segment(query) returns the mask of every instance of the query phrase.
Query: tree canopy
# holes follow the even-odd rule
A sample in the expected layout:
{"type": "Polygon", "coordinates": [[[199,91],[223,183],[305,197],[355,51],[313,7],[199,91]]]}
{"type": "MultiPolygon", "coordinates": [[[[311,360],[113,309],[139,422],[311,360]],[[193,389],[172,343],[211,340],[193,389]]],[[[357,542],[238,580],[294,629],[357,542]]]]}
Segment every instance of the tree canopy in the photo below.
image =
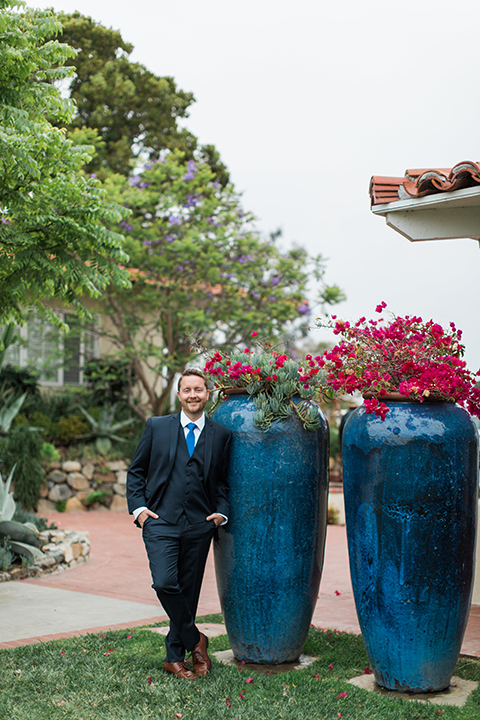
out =
{"type": "MultiPolygon", "coordinates": [[[[76,115],[67,126],[70,131],[88,130],[87,142],[94,141],[98,154],[88,163],[88,170],[103,175],[106,169],[126,175],[132,171],[132,161],[139,157],[145,161],[158,159],[162,149],[181,149],[191,158],[198,145],[196,137],[188,130],[179,128],[177,120],[188,116],[187,110],[194,100],[193,93],[178,89],[173,78],[157,76],[141,64],[130,61],[133,46],[124,40],[118,32],[76,12],[72,14],[59,13],[58,18],[64,27],[60,39],[78,51],[66,61],[76,71],[70,86],[70,96],[77,106],[76,115]]],[[[198,148],[224,185],[228,181],[228,173],[213,145],[198,148]]],[[[74,133],[73,138],[82,136],[74,133]]]]}
{"type": "Polygon", "coordinates": [[[55,297],[72,304],[82,311],[82,295],[99,296],[107,285],[128,284],[127,273],[118,266],[128,259],[122,247],[123,238],[119,232],[107,229],[106,224],[120,221],[128,212],[106,198],[105,192],[95,179],[85,177],[80,168],[92,158],[92,148],[76,146],[66,138],[65,130],[52,125],[71,122],[74,114],[73,102],[64,99],[54,82],[66,79],[73,71],[64,65],[74,54],[73,50],[51,38],[62,29],[53,12],[25,9],[21,15],[16,9],[20,4],[14,0],[0,0],[0,322],[22,318],[22,307],[35,304],[48,315],[40,300],[55,297]]]}
{"type": "Polygon", "coordinates": [[[147,396],[150,413],[161,414],[169,409],[170,395],[175,377],[195,355],[192,346],[193,340],[204,346],[214,343],[230,346],[244,342],[255,329],[271,339],[283,339],[288,325],[305,319],[311,311],[306,296],[309,279],[316,279],[319,303],[336,303],[342,294],[337,287],[327,287],[323,281],[324,265],[321,256],[310,258],[304,249],[296,248],[281,252],[274,239],[264,240],[254,230],[251,216],[244,212],[232,185],[221,186],[208,164],[201,160],[186,160],[181,152],[175,151],[146,166],[144,172],[130,179],[112,178],[111,183],[117,199],[132,211],[131,217],[121,222],[122,230],[126,233],[133,287],[130,291],[108,289],[106,306],[113,319],[110,337],[122,354],[130,359],[136,376],[147,396]]]}

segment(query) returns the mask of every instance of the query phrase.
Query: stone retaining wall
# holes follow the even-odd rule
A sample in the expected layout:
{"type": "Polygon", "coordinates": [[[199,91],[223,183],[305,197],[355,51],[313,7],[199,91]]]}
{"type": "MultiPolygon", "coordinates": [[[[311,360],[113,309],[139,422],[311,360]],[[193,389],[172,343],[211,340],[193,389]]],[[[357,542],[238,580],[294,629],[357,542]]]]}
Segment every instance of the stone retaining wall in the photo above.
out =
{"type": "Polygon", "coordinates": [[[100,510],[127,511],[126,492],[126,484],[127,462],[123,460],[102,462],[93,460],[83,461],[66,461],[62,463],[52,463],[47,471],[46,480],[41,490],[41,498],[38,505],[37,511],[42,514],[57,511],[57,502],[65,502],[65,511],[86,511],[90,509],[100,510]],[[97,499],[92,503],[92,493],[97,493],[97,499]]]}
{"type": "Polygon", "coordinates": [[[0,572],[0,582],[11,580],[17,580],[27,577],[36,577],[56,571],[60,572],[84,563],[89,559],[90,551],[90,541],[88,532],[54,529],[42,531],[39,536],[40,548],[46,557],[34,561],[30,566],[15,567],[4,572],[0,572]]]}

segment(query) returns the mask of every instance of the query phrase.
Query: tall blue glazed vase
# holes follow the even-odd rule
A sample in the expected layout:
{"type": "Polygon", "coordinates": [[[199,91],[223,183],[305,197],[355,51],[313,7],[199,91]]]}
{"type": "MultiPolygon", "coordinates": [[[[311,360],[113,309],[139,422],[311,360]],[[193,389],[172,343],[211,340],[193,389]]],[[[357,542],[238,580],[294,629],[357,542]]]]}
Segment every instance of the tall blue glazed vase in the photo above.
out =
{"type": "Polygon", "coordinates": [[[232,430],[233,434],[229,472],[230,490],[229,496],[230,512],[228,524],[219,529],[219,537],[214,543],[217,584],[228,635],[235,657],[239,660],[263,664],[278,664],[296,661],[301,653],[309,628],[316,602],[323,563],[327,515],[328,471],[329,442],[327,421],[319,409],[321,425],[317,431],[306,431],[297,418],[273,422],[269,430],[265,432],[254,427],[253,418],[256,408],[247,394],[228,396],[215,412],[213,419],[232,430]]]}
{"type": "Polygon", "coordinates": [[[357,612],[368,655],[377,683],[388,689],[415,693],[439,691],[448,687],[459,653],[468,617],[473,580],[478,483],[478,437],[474,424],[466,411],[451,403],[386,402],[389,410],[384,422],[360,407],[348,418],[343,435],[343,474],[350,567],[357,612]]]}

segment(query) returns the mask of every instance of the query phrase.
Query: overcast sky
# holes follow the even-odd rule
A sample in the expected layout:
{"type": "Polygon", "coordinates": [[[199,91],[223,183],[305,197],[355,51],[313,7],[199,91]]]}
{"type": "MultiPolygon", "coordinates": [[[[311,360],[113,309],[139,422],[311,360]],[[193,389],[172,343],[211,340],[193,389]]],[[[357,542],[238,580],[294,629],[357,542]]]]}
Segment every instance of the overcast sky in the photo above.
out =
{"type": "Polygon", "coordinates": [[[475,371],[480,367],[479,298],[480,249],[476,240],[459,240],[411,243],[370,212],[368,189],[371,175],[401,176],[407,168],[451,167],[463,160],[479,161],[480,101],[480,59],[478,48],[480,5],[476,0],[404,0],[400,3],[382,1],[256,0],[127,0],[31,0],[28,5],[70,12],[77,10],[118,31],[136,47],[131,57],[158,75],[172,75],[181,89],[194,92],[196,100],[186,124],[202,143],[213,143],[220,152],[237,189],[243,193],[245,208],[255,213],[264,232],[282,227],[285,244],[295,242],[328,258],[327,281],[341,285],[349,298],[335,312],[349,321],[363,315],[372,318],[377,302],[384,300],[396,314],[416,314],[446,324],[452,319],[464,332],[468,365],[475,371]]]}

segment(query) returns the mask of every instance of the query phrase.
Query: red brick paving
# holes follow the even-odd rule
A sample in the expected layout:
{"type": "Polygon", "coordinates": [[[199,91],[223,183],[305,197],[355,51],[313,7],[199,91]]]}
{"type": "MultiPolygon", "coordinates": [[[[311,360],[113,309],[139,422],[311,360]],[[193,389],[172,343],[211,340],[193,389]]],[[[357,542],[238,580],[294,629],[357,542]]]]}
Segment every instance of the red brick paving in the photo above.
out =
{"type": "MultiPolygon", "coordinates": [[[[153,606],[151,616],[142,621],[92,628],[76,632],[70,632],[0,643],[0,647],[9,647],[115,629],[120,629],[156,622],[160,617],[160,608],[155,594],[152,588],[149,570],[140,530],[133,525],[131,517],[123,513],[101,512],[87,512],[66,514],[56,513],[48,516],[49,520],[55,522],[60,528],[89,531],[91,541],[91,558],[89,562],[60,574],[46,575],[39,579],[28,579],[24,582],[142,603],[153,606]]],[[[326,552],[319,597],[312,621],[316,626],[332,628],[356,633],[360,633],[350,580],[345,526],[328,526],[326,552]]],[[[207,565],[197,615],[203,615],[221,612],[216,586],[213,558],[211,553],[207,565]]],[[[461,653],[480,658],[480,606],[472,607],[461,653]]]]}

